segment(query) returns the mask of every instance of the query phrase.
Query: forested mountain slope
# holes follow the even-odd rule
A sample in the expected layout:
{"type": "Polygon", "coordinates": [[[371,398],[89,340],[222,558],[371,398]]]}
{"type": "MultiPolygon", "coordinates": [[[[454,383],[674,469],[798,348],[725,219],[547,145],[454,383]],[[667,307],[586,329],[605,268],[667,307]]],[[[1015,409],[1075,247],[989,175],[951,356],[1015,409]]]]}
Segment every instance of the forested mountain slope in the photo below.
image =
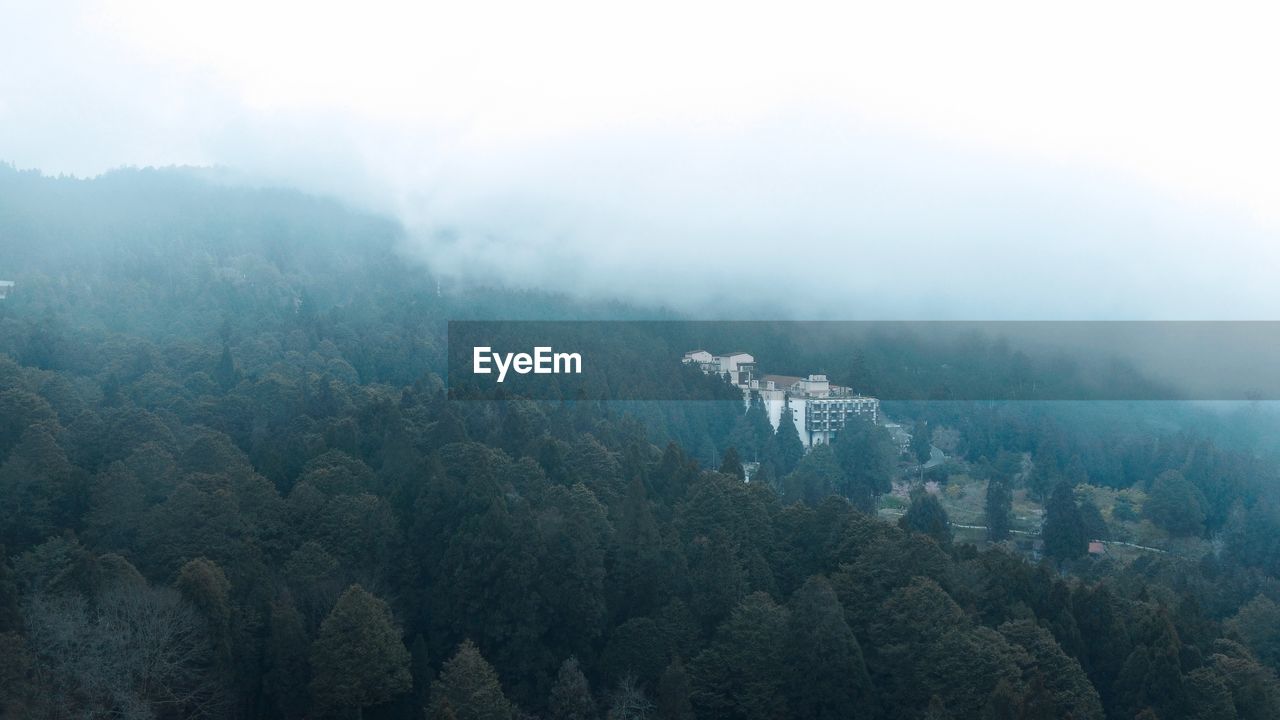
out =
{"type": "Polygon", "coordinates": [[[445,320],[464,317],[625,318],[660,314],[503,288],[446,286],[396,252],[402,231],[393,223],[297,193],[216,185],[194,171],[123,171],[85,182],[0,169],[0,276],[19,283],[0,311],[0,710],[6,717],[427,718],[1159,718],[1163,720],[1280,717],[1280,524],[1272,463],[1250,446],[1231,446],[1190,420],[1140,423],[1128,409],[1056,409],[983,403],[896,408],[960,430],[959,456],[999,484],[1039,483],[1067,519],[1077,510],[1072,485],[1176,486],[1203,505],[1199,524],[1184,527],[1213,550],[1196,559],[1157,554],[1126,565],[1068,550],[1035,564],[999,545],[958,545],[926,523],[887,524],[866,512],[899,469],[873,426],[806,457],[737,403],[449,402],[442,391],[445,320]],[[744,484],[736,458],[759,458],[768,476],[744,484]]]}

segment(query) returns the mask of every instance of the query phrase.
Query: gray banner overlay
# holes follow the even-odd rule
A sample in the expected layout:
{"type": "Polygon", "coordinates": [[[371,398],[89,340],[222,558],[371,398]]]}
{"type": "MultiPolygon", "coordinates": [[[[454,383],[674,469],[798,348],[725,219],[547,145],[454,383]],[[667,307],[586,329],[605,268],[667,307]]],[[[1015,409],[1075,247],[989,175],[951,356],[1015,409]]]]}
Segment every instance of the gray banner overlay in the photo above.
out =
{"type": "Polygon", "coordinates": [[[663,321],[450,321],[447,382],[452,400],[482,400],[518,396],[542,400],[705,400],[741,398],[743,391],[760,390],[886,400],[1182,400],[1227,401],[1280,399],[1280,322],[1268,321],[977,321],[973,322],[663,321]]]}

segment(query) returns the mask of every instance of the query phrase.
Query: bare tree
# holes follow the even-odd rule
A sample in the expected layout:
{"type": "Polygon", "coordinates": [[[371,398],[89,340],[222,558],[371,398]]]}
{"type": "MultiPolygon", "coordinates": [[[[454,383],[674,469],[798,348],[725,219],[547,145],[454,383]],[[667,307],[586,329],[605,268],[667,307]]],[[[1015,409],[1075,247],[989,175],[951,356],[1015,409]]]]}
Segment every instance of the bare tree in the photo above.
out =
{"type": "Polygon", "coordinates": [[[92,603],[79,596],[36,596],[29,599],[25,613],[32,650],[35,654],[51,717],[120,718],[143,720],[158,717],[208,718],[221,716],[225,708],[224,695],[212,667],[212,654],[205,624],[195,611],[172,589],[132,585],[108,590],[92,603]]]}
{"type": "Polygon", "coordinates": [[[633,675],[627,675],[619,683],[613,695],[612,703],[607,716],[608,720],[647,720],[652,714],[654,710],[654,705],[648,698],[633,675]]]}

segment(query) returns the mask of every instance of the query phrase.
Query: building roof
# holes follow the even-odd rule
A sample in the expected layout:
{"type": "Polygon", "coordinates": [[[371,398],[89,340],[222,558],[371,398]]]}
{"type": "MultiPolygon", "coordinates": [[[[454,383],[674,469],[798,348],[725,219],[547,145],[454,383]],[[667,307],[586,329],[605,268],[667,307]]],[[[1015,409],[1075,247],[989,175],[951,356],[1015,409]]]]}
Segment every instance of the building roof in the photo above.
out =
{"type": "Polygon", "coordinates": [[[733,351],[725,354],[721,357],[732,357],[744,355],[751,356],[751,354],[747,352],[743,351],[733,351]]]}
{"type": "Polygon", "coordinates": [[[771,374],[766,374],[762,377],[764,381],[771,381],[775,383],[775,386],[784,387],[789,387],[804,379],[796,376],[775,375],[771,374]]]}

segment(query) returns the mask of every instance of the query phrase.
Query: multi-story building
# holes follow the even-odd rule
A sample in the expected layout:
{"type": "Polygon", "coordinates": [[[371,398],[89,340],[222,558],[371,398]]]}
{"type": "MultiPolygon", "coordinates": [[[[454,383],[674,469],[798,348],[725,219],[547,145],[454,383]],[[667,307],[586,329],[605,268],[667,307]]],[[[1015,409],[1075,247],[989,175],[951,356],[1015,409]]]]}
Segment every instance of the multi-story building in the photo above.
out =
{"type": "Polygon", "coordinates": [[[717,374],[723,377],[733,384],[740,386],[751,381],[755,372],[755,364],[754,357],[748,353],[739,351],[718,355],[713,355],[705,350],[694,350],[684,354],[683,361],[688,364],[696,364],[703,372],[717,374]]]}
{"type": "Polygon", "coordinates": [[[5,299],[12,290],[15,285],[14,281],[8,281],[0,280],[0,300],[5,299]]]}
{"type": "Polygon", "coordinates": [[[879,399],[863,396],[846,387],[831,384],[825,375],[810,375],[806,377],[775,375],[758,375],[754,357],[744,352],[714,355],[703,349],[684,354],[684,362],[696,364],[705,372],[718,374],[743,390],[745,403],[749,404],[753,394],[758,394],[775,429],[779,427],[785,413],[789,413],[805,447],[832,442],[847,423],[856,418],[874,423],[879,422],[879,399]]]}

